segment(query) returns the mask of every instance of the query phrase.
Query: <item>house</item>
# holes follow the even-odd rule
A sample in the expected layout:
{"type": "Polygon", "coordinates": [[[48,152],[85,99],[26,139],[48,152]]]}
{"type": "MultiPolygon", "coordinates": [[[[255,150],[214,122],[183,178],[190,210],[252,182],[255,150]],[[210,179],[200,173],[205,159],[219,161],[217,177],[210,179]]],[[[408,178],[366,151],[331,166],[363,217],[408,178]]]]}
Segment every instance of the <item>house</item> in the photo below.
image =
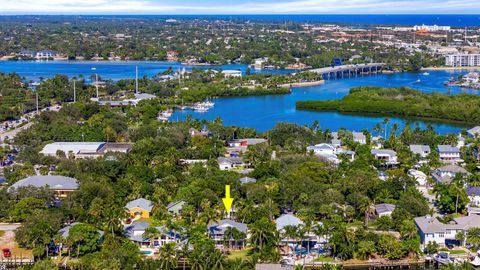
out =
{"type": "Polygon", "coordinates": [[[174,216],[177,216],[181,214],[184,206],[187,204],[184,200],[178,200],[180,201],[175,201],[168,204],[167,207],[167,211],[174,216]]]}
{"type": "Polygon", "coordinates": [[[283,231],[285,226],[303,226],[304,224],[300,219],[295,216],[291,214],[284,214],[275,220],[276,228],[278,232],[282,232],[283,231]]]}
{"type": "Polygon", "coordinates": [[[456,147],[449,145],[438,145],[437,150],[439,154],[440,158],[440,161],[447,163],[454,163],[460,162],[464,161],[460,159],[460,150],[456,147]]]}
{"type": "Polygon", "coordinates": [[[338,134],[338,132],[331,132],[331,136],[332,138],[330,142],[331,142],[331,144],[338,148],[342,147],[341,146],[341,139],[339,139],[338,134]]]}
{"type": "Polygon", "coordinates": [[[34,58],[34,54],[35,55],[33,51],[29,50],[21,50],[18,54],[17,52],[17,56],[21,57],[30,58],[34,58]]]}
{"type": "Polygon", "coordinates": [[[422,186],[426,186],[427,182],[427,175],[421,171],[413,169],[410,169],[407,174],[411,177],[412,177],[417,181],[418,185],[422,186]]]}
{"type": "Polygon", "coordinates": [[[480,186],[471,186],[473,187],[468,187],[466,190],[466,192],[469,198],[470,202],[470,206],[475,207],[480,207],[480,186]]]}
{"type": "Polygon", "coordinates": [[[41,187],[48,187],[49,190],[55,192],[56,196],[60,198],[66,198],[69,193],[73,192],[79,188],[79,185],[77,180],[73,178],[57,175],[35,175],[37,176],[32,176],[20,180],[15,183],[10,187],[9,187],[8,191],[12,192],[19,188],[31,186],[40,188],[41,187]]]}
{"type": "Polygon", "coordinates": [[[353,140],[353,141],[361,144],[365,144],[367,143],[366,138],[366,136],[361,132],[352,132],[353,140]]]}
{"type": "Polygon", "coordinates": [[[409,147],[411,152],[415,155],[419,155],[422,159],[425,159],[431,152],[431,150],[429,146],[427,145],[410,145],[409,147]]]}
{"type": "Polygon", "coordinates": [[[128,225],[124,227],[124,235],[130,240],[134,242],[141,248],[151,248],[157,250],[166,244],[171,243],[180,243],[182,236],[177,232],[172,230],[168,230],[165,226],[153,227],[158,231],[158,236],[152,237],[148,237],[145,232],[152,226],[147,222],[135,222],[134,224],[128,225]]]}
{"type": "Polygon", "coordinates": [[[96,142],[54,142],[56,143],[51,143],[44,146],[40,153],[46,156],[50,156],[57,157],[59,153],[65,154],[65,157],[70,157],[78,159],[84,159],[93,158],[93,159],[105,156],[105,154],[113,152],[126,153],[130,152],[132,148],[132,144],[126,143],[118,143],[96,142]]]}
{"type": "Polygon", "coordinates": [[[472,215],[468,216],[460,217],[454,219],[453,221],[447,224],[441,223],[437,218],[429,216],[417,217],[414,219],[416,226],[417,226],[421,241],[421,245],[424,247],[430,242],[436,242],[440,247],[444,247],[447,244],[459,244],[456,236],[458,232],[462,232],[466,235],[468,230],[475,227],[478,227],[480,223],[480,215],[472,215]]]}
{"type": "MultiPolygon", "coordinates": [[[[70,229],[76,225],[79,225],[83,223],[78,222],[74,222],[62,228],[58,231],[58,235],[60,235],[63,239],[67,239],[69,237],[70,229]]],[[[104,234],[104,231],[100,230],[98,230],[98,232],[100,236],[100,238],[103,238],[104,234]]]]}
{"type": "Polygon", "coordinates": [[[238,139],[232,140],[228,142],[227,153],[229,156],[233,156],[233,157],[237,156],[242,153],[244,153],[248,150],[248,146],[251,146],[264,143],[268,143],[268,140],[263,138],[248,138],[244,139],[238,139]]]}
{"type": "Polygon", "coordinates": [[[224,76],[225,77],[242,77],[242,71],[240,70],[224,70],[221,72],[224,76]]]}
{"type": "Polygon", "coordinates": [[[355,152],[348,150],[340,149],[335,146],[336,145],[330,144],[322,143],[312,146],[308,146],[307,148],[307,152],[312,152],[316,155],[325,159],[330,162],[335,164],[339,164],[340,163],[340,159],[338,157],[339,154],[344,154],[348,156],[350,161],[353,161],[355,157],[355,152]]]}
{"type": "Polygon", "coordinates": [[[374,155],[375,159],[378,160],[383,161],[385,165],[391,165],[398,164],[397,159],[397,154],[395,151],[388,149],[373,149],[372,151],[371,149],[371,154],[374,155]]]}
{"type": "Polygon", "coordinates": [[[469,172],[462,167],[459,166],[454,164],[450,164],[436,169],[432,174],[433,179],[438,183],[450,183],[453,178],[458,174],[464,176],[470,175],[469,174],[469,172]]]}
{"type": "Polygon", "coordinates": [[[128,202],[126,206],[125,207],[128,211],[130,213],[131,217],[136,217],[138,216],[142,218],[149,218],[153,208],[153,202],[143,198],[141,198],[128,202]]]}
{"type": "Polygon", "coordinates": [[[238,157],[220,157],[217,159],[219,166],[220,170],[231,170],[237,168],[239,168],[245,166],[245,164],[242,158],[238,157]]]}
{"type": "Polygon", "coordinates": [[[207,137],[209,135],[207,131],[198,131],[198,130],[194,128],[190,128],[189,131],[190,136],[193,137],[199,136],[203,137],[207,137]]]}
{"type": "Polygon", "coordinates": [[[476,138],[479,134],[480,136],[480,126],[476,126],[466,131],[468,136],[472,138],[476,138]]]}
{"type": "Polygon", "coordinates": [[[208,231],[211,238],[215,241],[217,246],[222,247],[225,242],[225,234],[228,228],[234,228],[243,233],[245,237],[236,241],[235,246],[239,246],[244,247],[247,236],[248,228],[246,224],[234,221],[230,219],[223,219],[218,222],[208,226],[208,231]]]}
{"type": "Polygon", "coordinates": [[[242,186],[243,185],[249,183],[256,183],[257,179],[245,176],[245,177],[240,178],[239,180],[242,186]]]}
{"type": "Polygon", "coordinates": [[[391,216],[396,207],[396,206],[392,204],[382,203],[381,204],[377,204],[374,206],[376,213],[378,217],[389,216],[391,216]]]}
{"type": "Polygon", "coordinates": [[[58,54],[56,52],[49,50],[42,50],[34,53],[34,57],[37,59],[50,59],[56,57],[58,54]]]}

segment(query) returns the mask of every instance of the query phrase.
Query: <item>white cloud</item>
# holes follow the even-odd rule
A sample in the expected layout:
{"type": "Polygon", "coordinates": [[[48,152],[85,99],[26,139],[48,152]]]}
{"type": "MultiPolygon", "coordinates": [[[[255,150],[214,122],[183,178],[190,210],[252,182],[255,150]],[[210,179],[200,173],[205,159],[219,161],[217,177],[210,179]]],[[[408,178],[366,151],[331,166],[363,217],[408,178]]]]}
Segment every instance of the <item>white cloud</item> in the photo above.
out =
{"type": "Polygon", "coordinates": [[[324,14],[333,13],[338,14],[359,13],[374,14],[379,13],[383,14],[404,13],[463,13],[476,14],[480,13],[480,5],[477,0],[448,0],[444,1],[432,0],[286,0],[279,2],[274,0],[270,3],[264,1],[260,2],[252,1],[241,1],[237,4],[226,4],[223,0],[215,1],[181,1],[185,4],[174,4],[163,1],[143,0],[123,0],[117,1],[109,0],[0,0],[0,14],[7,14],[11,13],[22,14],[57,14],[61,13],[86,14],[92,13],[99,14],[214,14],[269,14],[273,13],[282,14],[294,13],[301,14],[320,13],[324,14]]]}

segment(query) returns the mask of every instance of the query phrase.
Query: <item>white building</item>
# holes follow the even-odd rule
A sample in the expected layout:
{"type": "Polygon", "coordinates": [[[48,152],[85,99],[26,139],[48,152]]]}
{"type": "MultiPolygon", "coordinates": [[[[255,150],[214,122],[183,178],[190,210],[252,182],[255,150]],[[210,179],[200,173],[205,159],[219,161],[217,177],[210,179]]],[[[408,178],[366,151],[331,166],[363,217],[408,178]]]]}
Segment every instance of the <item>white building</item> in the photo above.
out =
{"type": "Polygon", "coordinates": [[[64,153],[66,157],[73,157],[77,159],[94,158],[102,157],[109,152],[115,152],[128,153],[132,148],[132,144],[124,143],[117,143],[95,142],[55,142],[44,146],[40,153],[46,156],[58,157],[57,156],[58,153],[64,153]]]}
{"type": "Polygon", "coordinates": [[[466,131],[468,136],[472,138],[474,138],[480,135],[480,126],[476,126],[466,131]]]}
{"type": "Polygon", "coordinates": [[[427,145],[410,145],[409,147],[411,152],[415,155],[419,155],[422,158],[426,158],[431,152],[430,147],[427,145]]]}
{"type": "Polygon", "coordinates": [[[223,70],[221,73],[226,77],[242,77],[242,71],[240,70],[223,70]]]}
{"type": "Polygon", "coordinates": [[[446,55],[445,58],[445,65],[448,66],[456,67],[473,66],[480,66],[480,54],[452,54],[450,55],[446,55]]]}
{"type": "Polygon", "coordinates": [[[338,158],[338,155],[343,154],[347,156],[350,161],[353,161],[355,158],[355,152],[353,151],[342,149],[332,144],[323,143],[312,146],[308,146],[307,148],[307,152],[313,152],[315,155],[325,159],[330,162],[335,163],[333,164],[338,164],[342,161],[338,158]]]}
{"type": "Polygon", "coordinates": [[[441,223],[436,217],[426,216],[422,217],[418,217],[414,219],[421,239],[421,245],[426,246],[430,242],[436,242],[440,247],[444,247],[446,244],[450,243],[454,244],[459,242],[454,238],[458,232],[462,232],[466,235],[468,230],[475,227],[478,227],[480,223],[480,215],[472,215],[456,218],[451,222],[447,224],[441,223]]]}
{"type": "Polygon", "coordinates": [[[457,175],[460,175],[465,176],[469,175],[469,172],[462,167],[459,166],[454,164],[450,164],[436,169],[432,174],[433,179],[437,181],[439,183],[450,183],[453,178],[457,175]]]}
{"type": "Polygon", "coordinates": [[[383,203],[381,204],[376,204],[375,207],[374,205],[375,211],[378,217],[389,216],[392,214],[396,207],[396,206],[392,204],[383,203]]]}
{"type": "Polygon", "coordinates": [[[372,151],[371,149],[371,154],[374,155],[375,159],[382,161],[384,161],[384,163],[388,165],[391,164],[397,164],[397,154],[395,151],[388,149],[373,149],[372,151]]]}
{"type": "Polygon", "coordinates": [[[441,161],[447,163],[452,163],[461,162],[464,160],[461,160],[460,156],[460,152],[459,148],[449,145],[438,145],[437,150],[439,154],[440,160],[441,161]]]}
{"type": "Polygon", "coordinates": [[[427,175],[421,171],[413,169],[411,169],[408,171],[408,175],[416,180],[420,186],[425,186],[427,183],[427,175]]]}
{"type": "Polygon", "coordinates": [[[352,132],[353,140],[353,141],[361,144],[365,144],[367,143],[366,138],[366,136],[361,132],[352,132]]]}
{"type": "Polygon", "coordinates": [[[450,31],[451,29],[451,27],[449,26],[443,26],[431,25],[427,25],[421,24],[423,25],[415,25],[413,28],[414,31],[426,31],[430,32],[445,31],[450,31]]]}

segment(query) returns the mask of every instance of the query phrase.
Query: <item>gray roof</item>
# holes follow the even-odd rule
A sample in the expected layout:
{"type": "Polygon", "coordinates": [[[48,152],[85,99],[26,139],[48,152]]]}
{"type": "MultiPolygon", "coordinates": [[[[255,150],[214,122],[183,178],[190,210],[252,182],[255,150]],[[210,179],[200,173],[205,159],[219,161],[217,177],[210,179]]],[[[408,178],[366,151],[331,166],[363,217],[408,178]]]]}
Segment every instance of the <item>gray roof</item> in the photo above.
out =
{"type": "Polygon", "coordinates": [[[393,156],[396,156],[397,153],[393,150],[387,149],[373,149],[372,151],[371,149],[371,154],[376,155],[381,154],[393,156]]]}
{"type": "Polygon", "coordinates": [[[317,144],[313,146],[308,146],[307,149],[308,151],[313,150],[318,150],[316,149],[320,150],[324,149],[326,150],[335,149],[336,147],[334,145],[325,143],[320,143],[322,144],[317,144]]]}
{"type": "Polygon", "coordinates": [[[221,220],[217,223],[208,226],[208,230],[211,234],[222,235],[223,235],[228,227],[232,227],[246,234],[248,229],[247,225],[246,224],[237,222],[230,219],[225,219],[221,220]]]}
{"type": "Polygon", "coordinates": [[[437,168],[437,171],[442,172],[449,172],[457,174],[457,173],[464,174],[469,174],[469,172],[462,167],[459,166],[454,164],[451,164],[437,168]]]}
{"type": "Polygon", "coordinates": [[[249,177],[243,177],[239,179],[239,180],[241,184],[252,183],[256,183],[257,179],[249,177]]]}
{"type": "Polygon", "coordinates": [[[377,213],[378,214],[389,212],[393,212],[395,210],[396,206],[392,204],[382,203],[383,204],[378,204],[374,206],[377,213]]]}
{"type": "Polygon", "coordinates": [[[467,133],[471,135],[472,136],[474,136],[480,134],[480,126],[476,126],[472,128],[468,130],[467,129],[467,133]]]}
{"type": "Polygon", "coordinates": [[[177,201],[172,202],[167,205],[167,209],[169,209],[179,204],[181,204],[181,206],[182,206],[187,203],[183,200],[179,200],[177,201]]]}
{"type": "MultiPolygon", "coordinates": [[[[133,241],[138,242],[144,242],[149,241],[149,238],[143,236],[143,233],[140,235],[135,235],[134,231],[135,232],[143,232],[148,228],[151,226],[148,222],[135,222],[135,223],[128,225],[124,227],[124,233],[127,238],[133,241]]],[[[168,236],[172,238],[180,239],[181,235],[177,232],[172,231],[163,226],[158,226],[160,227],[155,227],[159,232],[168,236]]]]}
{"type": "Polygon", "coordinates": [[[237,164],[243,164],[244,162],[242,158],[238,157],[220,157],[217,159],[218,163],[222,163],[237,164]]]}
{"type": "Polygon", "coordinates": [[[156,96],[151,94],[145,93],[138,93],[140,94],[135,94],[135,98],[138,99],[143,100],[147,99],[151,99],[156,98],[156,96]]]}
{"type": "Polygon", "coordinates": [[[268,142],[268,140],[264,138],[246,138],[242,139],[236,139],[228,142],[231,143],[237,143],[246,142],[248,146],[249,145],[254,145],[262,143],[268,142]]]}
{"type": "MultiPolygon", "coordinates": [[[[69,235],[70,230],[73,226],[81,224],[84,224],[79,222],[75,222],[73,223],[68,225],[60,229],[58,233],[62,236],[62,238],[66,239],[69,235]]],[[[100,230],[98,230],[98,232],[100,235],[101,238],[104,234],[104,231],[100,230]]]]}
{"type": "Polygon", "coordinates": [[[437,218],[428,216],[418,217],[414,219],[417,226],[423,233],[432,233],[445,232],[449,229],[463,230],[467,230],[474,227],[478,227],[480,223],[480,215],[472,215],[456,218],[451,223],[445,224],[440,222],[437,218]]]}
{"type": "Polygon", "coordinates": [[[470,187],[466,189],[466,194],[467,192],[468,196],[480,196],[480,186],[472,186],[474,187],[470,187]]]}
{"type": "Polygon", "coordinates": [[[296,226],[305,224],[300,220],[300,219],[295,216],[291,214],[285,214],[276,219],[276,227],[277,231],[283,230],[282,229],[286,226],[296,226]]]}
{"type": "Polygon", "coordinates": [[[151,212],[153,208],[153,202],[143,198],[139,198],[139,199],[134,200],[127,203],[126,208],[129,209],[135,208],[139,208],[149,211],[147,212],[151,212]]]}
{"type": "Polygon", "coordinates": [[[411,152],[413,152],[415,154],[419,154],[430,153],[431,151],[430,147],[427,145],[410,145],[409,147],[411,152]]]}
{"type": "Polygon", "coordinates": [[[353,139],[354,141],[361,140],[366,140],[366,136],[361,132],[352,132],[353,139]]]}
{"type": "Polygon", "coordinates": [[[438,145],[437,150],[439,151],[437,152],[448,153],[456,153],[460,152],[458,148],[450,145],[438,145]]]}
{"type": "Polygon", "coordinates": [[[9,190],[18,188],[23,187],[31,186],[38,187],[43,187],[47,186],[51,190],[74,190],[78,189],[79,185],[77,180],[73,178],[57,175],[45,175],[47,176],[39,175],[31,176],[27,178],[19,180],[10,187],[9,190]]]}

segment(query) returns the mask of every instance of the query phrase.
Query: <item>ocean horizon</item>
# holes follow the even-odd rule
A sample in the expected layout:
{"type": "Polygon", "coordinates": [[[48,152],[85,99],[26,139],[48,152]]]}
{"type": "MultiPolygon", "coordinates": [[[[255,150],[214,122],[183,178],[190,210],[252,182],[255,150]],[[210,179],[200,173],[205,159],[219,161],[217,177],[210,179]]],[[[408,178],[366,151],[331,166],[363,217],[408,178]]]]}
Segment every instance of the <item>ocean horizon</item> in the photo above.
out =
{"type": "Polygon", "coordinates": [[[192,14],[175,14],[167,15],[163,14],[157,15],[131,15],[97,14],[77,15],[73,14],[69,15],[56,15],[52,14],[25,15],[5,14],[0,16],[0,21],[7,21],[14,18],[23,17],[27,18],[30,17],[37,19],[43,17],[50,18],[54,17],[60,20],[68,20],[68,17],[102,19],[142,19],[146,20],[165,19],[183,19],[236,20],[265,21],[279,21],[305,23],[328,23],[357,25],[396,25],[409,26],[425,24],[428,25],[442,25],[456,27],[480,27],[480,14],[192,14]]]}

